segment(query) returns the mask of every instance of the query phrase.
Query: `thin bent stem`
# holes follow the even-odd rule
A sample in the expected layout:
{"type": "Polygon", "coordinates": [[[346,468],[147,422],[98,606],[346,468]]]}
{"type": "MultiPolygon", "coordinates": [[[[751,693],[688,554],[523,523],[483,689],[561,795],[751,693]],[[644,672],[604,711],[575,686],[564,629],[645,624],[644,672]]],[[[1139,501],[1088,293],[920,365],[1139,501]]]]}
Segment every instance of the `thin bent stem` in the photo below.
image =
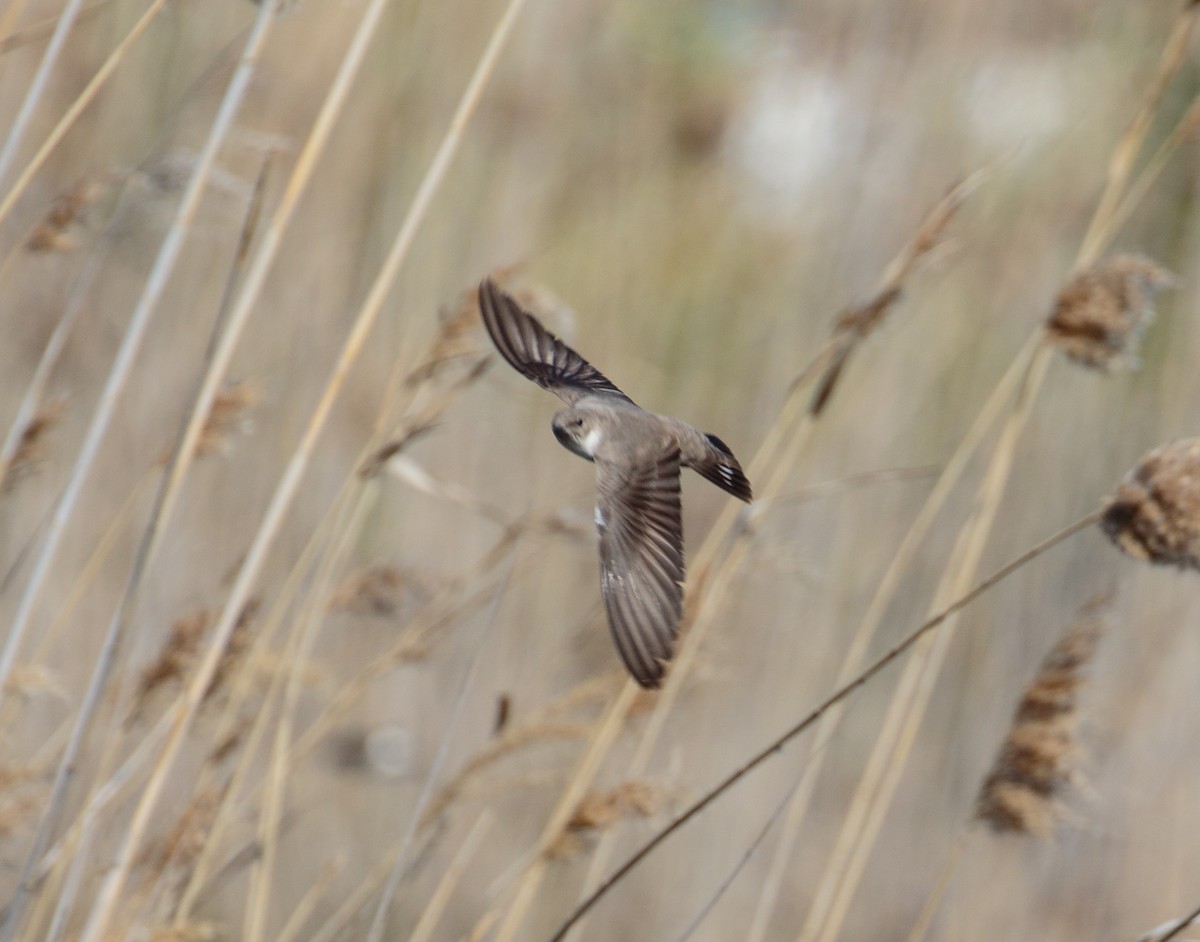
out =
{"type": "Polygon", "coordinates": [[[998,570],[939,613],[929,619],[903,639],[851,681],[830,695],[802,719],[732,772],[695,802],[631,856],[569,915],[547,942],[560,942],[575,924],[614,886],[672,834],[697,815],[744,777],[777,753],[793,739],[813,726],[825,712],[860,689],[929,633],[997,584],[1042,554],[1099,521],[1101,514],[1098,510],[1078,520],[1038,544],[998,570]]]}

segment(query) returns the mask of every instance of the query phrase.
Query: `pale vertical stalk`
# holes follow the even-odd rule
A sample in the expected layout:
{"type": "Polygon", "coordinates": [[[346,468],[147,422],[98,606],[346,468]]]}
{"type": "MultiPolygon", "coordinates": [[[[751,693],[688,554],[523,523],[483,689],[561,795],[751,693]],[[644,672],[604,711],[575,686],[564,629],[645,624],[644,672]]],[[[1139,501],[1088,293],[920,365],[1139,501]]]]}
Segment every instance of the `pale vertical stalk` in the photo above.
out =
{"type": "Polygon", "coordinates": [[[636,684],[629,680],[623,687],[598,725],[596,733],[546,824],[539,839],[535,857],[523,874],[493,942],[512,942],[545,875],[547,860],[544,851],[562,832],[596,774],[621,728],[625,717],[638,691],[636,684]]]}
{"type": "Polygon", "coordinates": [[[277,723],[263,800],[259,817],[258,844],[261,850],[252,866],[248,901],[244,917],[242,938],[248,942],[261,942],[265,935],[268,906],[279,838],[295,720],[303,687],[303,669],[310,661],[324,615],[322,601],[327,598],[332,575],[347,554],[349,537],[360,525],[370,505],[360,494],[349,511],[349,520],[325,556],[315,576],[309,584],[308,601],[299,620],[302,625],[289,642],[285,663],[290,664],[277,723]]]}
{"type": "MultiPolygon", "coordinates": [[[[260,851],[253,862],[248,882],[249,890],[241,937],[246,942],[261,942],[265,935],[271,884],[278,851],[279,829],[282,818],[288,760],[295,718],[303,688],[303,669],[310,660],[320,627],[320,618],[316,611],[311,611],[301,619],[301,628],[293,636],[286,650],[285,662],[290,665],[275,733],[264,798],[261,805],[257,841],[260,851]]],[[[323,588],[328,584],[320,575],[314,582],[323,588]]]]}
{"type": "MultiPolygon", "coordinates": [[[[907,664],[871,758],[826,869],[800,938],[828,941],[837,937],[898,781],[947,650],[952,625],[948,625],[933,638],[923,642],[921,655],[907,664]]],[[[1184,60],[1200,7],[1190,3],[1177,17],[1153,77],[1133,119],[1110,158],[1106,184],[1076,260],[1077,271],[1094,262],[1111,239],[1129,179],[1165,90],[1184,60]]],[[[1015,449],[1053,352],[1044,346],[1035,355],[1020,396],[1011,413],[980,490],[980,505],[960,536],[962,555],[954,554],[959,564],[948,569],[939,590],[939,599],[971,579],[984,547],[1007,482],[1015,449]]]]}
{"type": "Polygon", "coordinates": [[[416,803],[409,815],[397,856],[382,891],[365,942],[382,942],[387,913],[408,864],[410,849],[433,794],[449,751],[449,746],[468,694],[481,662],[481,654],[486,645],[500,604],[510,580],[516,560],[515,549],[507,571],[496,591],[493,603],[472,641],[470,658],[461,679],[434,756],[416,803]]]}
{"type": "MultiPolygon", "coordinates": [[[[956,449],[897,549],[846,651],[836,682],[839,686],[849,681],[860,669],[885,613],[935,519],[962,476],[986,434],[996,422],[1028,368],[1029,360],[1041,340],[1040,327],[1020,351],[995,387],[967,433],[956,449]]],[[[765,936],[803,820],[831,740],[844,712],[843,705],[836,705],[824,716],[818,726],[813,743],[804,762],[802,782],[791,800],[747,936],[747,942],[760,942],[765,936]]]]}
{"type": "Polygon", "coordinates": [[[1200,13],[1200,3],[1187,3],[1176,18],[1153,77],[1144,92],[1137,111],[1110,158],[1105,187],[1082,244],[1077,264],[1079,268],[1087,267],[1098,258],[1113,231],[1112,224],[1127,182],[1166,89],[1188,55],[1193,31],[1200,13]]]}
{"type": "Polygon", "coordinates": [[[428,942],[452,895],[467,867],[472,861],[475,851],[493,822],[491,812],[484,811],[480,815],[447,868],[434,891],[430,896],[407,942],[428,942]]]}
{"type": "MultiPolygon", "coordinates": [[[[133,314],[68,483],[58,501],[33,572],[23,594],[0,659],[0,706],[3,702],[4,689],[39,594],[74,507],[104,437],[141,342],[180,253],[217,154],[240,106],[269,29],[274,2],[266,3],[247,42],[241,63],[232,79],[171,226],[165,238],[139,303],[133,314]]],[[[66,761],[60,765],[51,802],[35,840],[0,934],[0,939],[10,939],[17,926],[31,890],[29,880],[50,836],[50,826],[64,797],[65,783],[74,762],[66,761]]],[[[79,717],[67,746],[67,757],[77,755],[92,707],[98,701],[107,671],[104,662],[95,668],[79,717]]],[[[106,659],[115,656],[115,645],[106,645],[106,659]]]]}
{"type": "MultiPolygon", "coordinates": [[[[917,653],[907,663],[825,869],[812,905],[798,939],[827,942],[837,937],[901,776],[910,749],[925,712],[957,621],[956,615],[919,643],[917,653]]],[[[947,599],[953,599],[974,577],[1006,488],[1016,449],[1054,350],[1042,345],[1033,358],[1020,393],[998,441],[980,490],[976,510],[964,527],[952,553],[953,562],[944,575],[930,609],[937,612],[947,599]]]]}
{"type": "Polygon", "coordinates": [[[28,0],[12,0],[8,7],[0,17],[0,49],[4,41],[8,39],[16,23],[28,5],[28,0]]]}
{"type": "Polygon", "coordinates": [[[0,153],[0,185],[7,177],[21,144],[28,125],[44,93],[54,68],[61,54],[68,36],[83,5],[83,0],[68,0],[59,18],[54,32],[28,88],[24,99],[0,153]]]}
{"type": "Polygon", "coordinates": [[[141,297],[133,313],[68,481],[57,502],[28,582],[22,594],[0,656],[0,704],[6,692],[7,683],[40,593],[83,487],[99,451],[141,344],[178,259],[201,199],[217,154],[231,127],[247,90],[271,22],[270,12],[278,0],[268,0],[258,17],[171,225],[163,241],[141,297]]]}
{"type": "MultiPolygon", "coordinates": [[[[417,192],[389,254],[352,326],[311,420],[278,485],[239,572],[187,694],[170,712],[171,732],[122,841],[114,867],[104,881],[96,907],[82,937],[82,942],[99,942],[107,928],[168,775],[237,620],[300,483],[317,440],[350,369],[360,353],[434,197],[441,184],[524,0],[510,0],[468,85],[449,128],[417,192]]],[[[216,390],[216,385],[232,353],[232,348],[264,280],[267,268],[282,235],[273,225],[267,232],[238,304],[231,313],[228,330],[213,357],[211,390],[206,387],[198,403],[201,420],[216,390]]],[[[385,0],[375,0],[367,8],[323,108],[308,145],[324,141],[356,75],[385,6],[385,0]]],[[[318,147],[308,146],[294,174],[280,209],[294,201],[310,174],[318,147]]]]}
{"type": "Polygon", "coordinates": [[[0,202],[0,225],[5,220],[36,174],[44,165],[54,150],[74,125],[83,112],[95,98],[133,45],[144,33],[164,6],[166,0],[153,0],[126,36],[113,51],[56,124],[46,139],[0,202]]]}
{"type": "Polygon", "coordinates": [[[906,937],[905,942],[924,942],[932,923],[950,885],[958,863],[962,856],[972,831],[965,827],[960,833],[945,861],[939,875],[925,901],[912,928],[906,937]]]}
{"type": "Polygon", "coordinates": [[[334,879],[344,867],[344,859],[337,859],[329,863],[320,877],[307,891],[292,911],[274,942],[291,942],[299,938],[305,922],[312,914],[320,898],[326,894],[334,879]]]}
{"type": "MultiPolygon", "coordinates": [[[[844,336],[836,333],[793,381],[779,413],[751,464],[751,478],[767,477],[757,497],[763,502],[748,508],[728,505],[699,551],[694,568],[700,574],[698,609],[635,753],[629,777],[640,778],[649,763],[665,721],[707,631],[714,605],[719,603],[747,552],[746,533],[756,514],[781,491],[815,429],[820,413],[808,397],[806,382],[840,358],[842,365],[864,334],[844,336]],[[727,553],[713,566],[722,548],[727,553]]],[[[873,303],[880,304],[880,315],[891,307],[906,279],[938,243],[938,237],[954,215],[961,202],[984,179],[981,171],[956,183],[923,219],[914,236],[887,265],[873,303]]],[[[585,879],[583,895],[587,896],[598,884],[613,849],[615,837],[610,833],[601,837],[585,879]]],[[[835,386],[828,386],[823,395],[830,396],[835,386]]]]}

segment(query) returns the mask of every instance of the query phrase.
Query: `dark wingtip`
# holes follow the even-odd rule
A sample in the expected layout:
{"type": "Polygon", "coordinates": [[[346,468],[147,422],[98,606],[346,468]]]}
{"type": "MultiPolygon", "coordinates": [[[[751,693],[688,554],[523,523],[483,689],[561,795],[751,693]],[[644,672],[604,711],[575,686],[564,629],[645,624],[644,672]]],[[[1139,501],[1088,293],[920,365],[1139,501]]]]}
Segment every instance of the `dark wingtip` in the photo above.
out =
{"type": "Polygon", "coordinates": [[[705,433],[705,438],[719,451],[730,458],[734,458],[732,450],[719,438],[716,435],[705,433]]]}
{"type": "Polygon", "coordinates": [[[711,445],[728,460],[721,462],[710,472],[700,471],[704,476],[730,494],[747,503],[752,502],[753,497],[751,485],[730,448],[719,437],[705,432],[704,436],[711,445]]]}

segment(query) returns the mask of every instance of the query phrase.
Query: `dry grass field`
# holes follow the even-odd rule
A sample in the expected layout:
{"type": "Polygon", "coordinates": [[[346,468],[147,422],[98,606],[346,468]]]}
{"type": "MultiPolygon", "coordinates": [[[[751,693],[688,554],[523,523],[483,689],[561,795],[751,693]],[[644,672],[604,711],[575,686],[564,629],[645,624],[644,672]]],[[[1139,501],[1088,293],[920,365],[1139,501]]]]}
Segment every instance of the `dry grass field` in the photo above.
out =
{"type": "Polygon", "coordinates": [[[618,0],[4,0],[0,19],[0,940],[419,940],[1124,940],[1200,937],[1182,923],[1200,902],[1200,460],[1183,445],[1117,487],[1152,448],[1200,434],[1200,5],[1182,0],[687,2],[618,0]],[[683,484],[688,575],[684,637],[663,689],[645,693],[628,680],[609,637],[597,577],[593,468],[560,448],[548,426],[558,403],[498,359],[480,325],[474,287],[492,272],[637,402],[720,435],[747,468],[757,500],[745,507],[688,471],[683,484]],[[611,873],[761,749],[766,757],[647,854],[565,930],[564,921],[611,873]],[[992,573],[1086,516],[1084,525],[955,605],[992,573]],[[817,716],[812,711],[907,637],[914,641],[817,716]]]}

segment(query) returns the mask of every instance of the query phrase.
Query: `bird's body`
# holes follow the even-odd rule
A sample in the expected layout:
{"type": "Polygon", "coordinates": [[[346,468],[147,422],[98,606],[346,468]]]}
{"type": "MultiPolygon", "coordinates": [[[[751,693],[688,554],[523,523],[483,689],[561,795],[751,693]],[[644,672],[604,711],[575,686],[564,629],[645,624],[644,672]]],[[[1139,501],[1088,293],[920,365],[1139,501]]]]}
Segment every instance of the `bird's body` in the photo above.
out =
{"type": "Polygon", "coordinates": [[[519,372],[562,398],[569,406],[553,415],[552,429],[560,444],[597,465],[597,502],[595,518],[600,537],[601,585],[614,642],[631,673],[641,686],[658,687],[671,656],[682,610],[682,586],[684,575],[682,521],[680,502],[680,467],[689,467],[738,498],[749,502],[752,490],[735,457],[722,441],[677,419],[643,410],[488,279],[480,285],[480,308],[486,328],[501,355],[519,372]]]}

